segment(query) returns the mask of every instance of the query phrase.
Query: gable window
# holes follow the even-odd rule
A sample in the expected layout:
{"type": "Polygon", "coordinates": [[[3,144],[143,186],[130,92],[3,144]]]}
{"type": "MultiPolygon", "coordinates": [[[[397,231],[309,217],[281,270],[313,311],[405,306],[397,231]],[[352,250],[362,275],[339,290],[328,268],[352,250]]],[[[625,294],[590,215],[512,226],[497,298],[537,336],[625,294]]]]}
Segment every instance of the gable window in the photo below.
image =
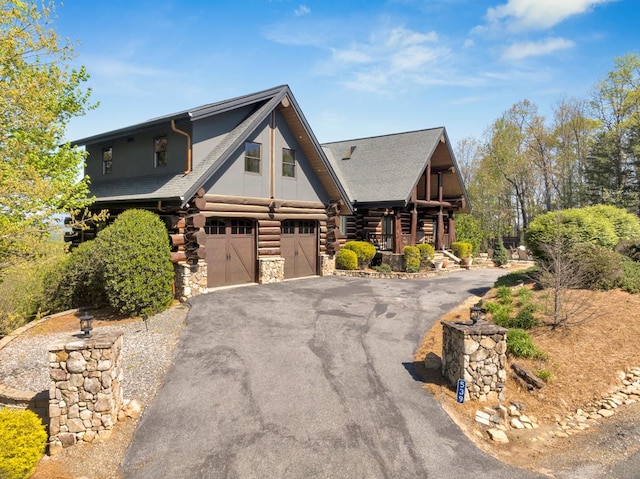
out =
{"type": "Polygon", "coordinates": [[[112,147],[102,148],[102,157],[103,175],[112,174],[112,147]]]}
{"type": "Polygon", "coordinates": [[[295,157],[295,150],[284,148],[283,147],[282,168],[282,177],[288,177],[295,178],[295,170],[296,166],[295,157]]]}
{"type": "Polygon", "coordinates": [[[245,142],[245,164],[244,168],[245,172],[260,173],[261,155],[261,144],[252,142],[245,142]]]}
{"type": "Polygon", "coordinates": [[[164,136],[154,138],[154,167],[159,167],[167,165],[167,138],[168,137],[164,136]]]}

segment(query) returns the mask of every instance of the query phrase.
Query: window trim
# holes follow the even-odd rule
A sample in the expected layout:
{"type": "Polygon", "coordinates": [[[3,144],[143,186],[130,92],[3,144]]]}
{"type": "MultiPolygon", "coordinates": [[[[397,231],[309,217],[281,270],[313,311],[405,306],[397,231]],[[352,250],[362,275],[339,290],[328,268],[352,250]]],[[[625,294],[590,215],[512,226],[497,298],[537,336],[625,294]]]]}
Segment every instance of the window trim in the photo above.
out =
{"type": "Polygon", "coordinates": [[[297,171],[296,164],[297,164],[296,157],[296,149],[286,148],[282,147],[282,178],[289,178],[296,179],[296,169],[297,171]],[[285,152],[289,152],[291,154],[292,162],[285,162],[285,152]],[[293,175],[285,174],[285,166],[290,166],[292,170],[293,175]]]}
{"type": "Polygon", "coordinates": [[[262,144],[257,142],[250,141],[246,141],[244,149],[244,172],[252,174],[261,175],[262,173],[262,144]],[[249,151],[248,150],[248,145],[257,145],[259,152],[259,156],[257,157],[248,155],[249,151]],[[258,166],[258,171],[255,171],[248,169],[248,160],[256,161],[258,166]]]}
{"type": "Polygon", "coordinates": [[[108,175],[112,174],[113,170],[113,146],[105,147],[101,148],[102,154],[102,175],[108,175]],[[108,152],[110,156],[108,160],[105,156],[108,152]]]}
{"type": "Polygon", "coordinates": [[[167,135],[161,135],[153,138],[153,146],[154,168],[163,167],[168,166],[168,140],[167,135]],[[164,150],[158,150],[157,145],[158,147],[158,141],[164,139],[164,150]],[[164,153],[164,162],[159,162],[158,159],[160,153],[164,153]]]}

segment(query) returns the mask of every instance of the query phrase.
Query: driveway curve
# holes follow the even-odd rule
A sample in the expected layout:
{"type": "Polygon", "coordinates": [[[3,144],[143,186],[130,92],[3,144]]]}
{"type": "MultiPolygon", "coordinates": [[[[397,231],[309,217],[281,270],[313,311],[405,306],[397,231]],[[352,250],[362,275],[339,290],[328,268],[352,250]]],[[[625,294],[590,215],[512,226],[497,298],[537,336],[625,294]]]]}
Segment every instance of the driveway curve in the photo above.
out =
{"type": "Polygon", "coordinates": [[[454,273],[436,278],[409,281],[330,277],[299,280],[277,284],[222,290],[195,298],[172,367],[158,396],[145,412],[123,463],[124,478],[139,478],[426,478],[480,477],[496,479],[542,477],[499,462],[476,448],[405,368],[424,334],[442,314],[473,294],[483,294],[502,272],[487,269],[454,273]]]}

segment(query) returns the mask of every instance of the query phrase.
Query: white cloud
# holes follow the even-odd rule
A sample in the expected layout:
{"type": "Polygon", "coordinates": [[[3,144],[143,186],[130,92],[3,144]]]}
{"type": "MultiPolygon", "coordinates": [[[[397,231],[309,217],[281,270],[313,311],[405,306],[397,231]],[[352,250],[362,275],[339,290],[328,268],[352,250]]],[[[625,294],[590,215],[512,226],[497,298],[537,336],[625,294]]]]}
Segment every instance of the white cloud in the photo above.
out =
{"type": "Polygon", "coordinates": [[[439,71],[438,62],[449,54],[449,49],[439,44],[438,35],[434,32],[419,32],[400,27],[385,29],[373,33],[366,42],[353,43],[346,47],[335,47],[330,49],[332,55],[318,66],[317,71],[326,75],[339,75],[346,78],[343,82],[349,88],[373,92],[387,92],[395,87],[409,83],[417,83],[422,84],[439,82],[437,71],[439,71]]]}
{"type": "MultiPolygon", "coordinates": [[[[617,0],[508,0],[506,4],[491,7],[487,10],[486,17],[490,25],[494,26],[503,24],[511,31],[533,30],[543,30],[548,29],[575,15],[583,14],[592,10],[595,6],[617,0]]],[[[482,31],[483,27],[476,27],[476,31],[482,31]]]]}
{"type": "Polygon", "coordinates": [[[569,40],[562,38],[549,38],[538,42],[517,42],[510,45],[503,53],[502,58],[508,60],[518,60],[529,57],[546,55],[557,51],[571,48],[575,46],[575,43],[569,40]]]}
{"type": "Polygon", "coordinates": [[[307,6],[303,4],[302,3],[299,7],[294,10],[295,17],[296,16],[301,16],[309,14],[311,11],[311,9],[307,6]]]}

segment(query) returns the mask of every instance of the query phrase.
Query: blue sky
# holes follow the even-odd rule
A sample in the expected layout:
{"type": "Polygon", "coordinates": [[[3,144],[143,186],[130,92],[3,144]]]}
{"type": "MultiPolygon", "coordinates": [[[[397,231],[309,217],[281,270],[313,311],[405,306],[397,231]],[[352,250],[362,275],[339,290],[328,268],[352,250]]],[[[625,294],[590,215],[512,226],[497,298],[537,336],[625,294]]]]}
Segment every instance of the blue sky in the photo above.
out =
{"type": "Polygon", "coordinates": [[[527,98],[537,104],[542,114],[550,114],[553,104],[566,97],[587,98],[595,83],[613,68],[613,58],[640,51],[639,0],[341,0],[163,1],[113,0],[105,1],[67,0],[58,8],[55,27],[60,35],[78,41],[76,62],[86,66],[91,76],[92,100],[101,102],[99,108],[70,123],[66,136],[72,140],[136,123],[154,117],[288,83],[318,139],[324,142],[441,126],[445,126],[453,142],[469,136],[480,137],[487,126],[514,103],[527,98]]]}

